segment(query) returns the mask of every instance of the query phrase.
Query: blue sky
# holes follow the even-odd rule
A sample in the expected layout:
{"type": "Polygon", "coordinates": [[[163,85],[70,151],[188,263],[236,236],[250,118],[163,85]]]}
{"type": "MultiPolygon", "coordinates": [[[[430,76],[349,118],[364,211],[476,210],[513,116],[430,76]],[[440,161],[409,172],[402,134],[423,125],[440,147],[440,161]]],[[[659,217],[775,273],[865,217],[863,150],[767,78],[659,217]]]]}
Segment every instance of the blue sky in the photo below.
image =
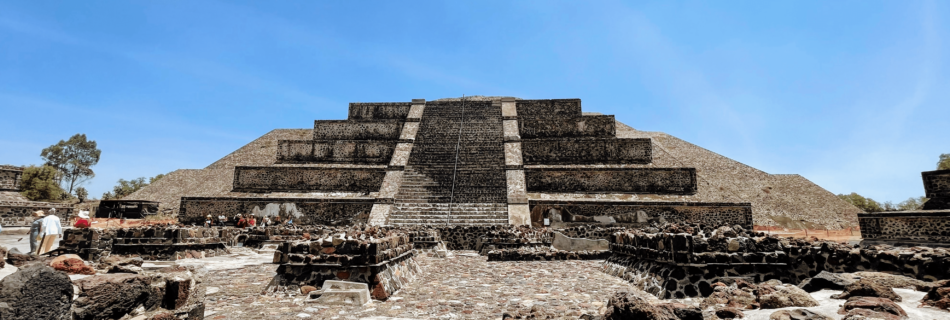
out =
{"type": "Polygon", "coordinates": [[[274,128],[311,128],[314,119],[345,119],[348,101],[403,101],[472,95],[506,95],[524,98],[582,98],[585,110],[608,114],[639,130],[662,131],[770,173],[798,173],[835,193],[857,192],[884,202],[924,195],[919,172],[933,170],[939,154],[950,153],[950,70],[947,66],[950,4],[943,2],[892,1],[738,1],[718,2],[510,1],[368,2],[60,1],[0,2],[0,164],[40,164],[40,150],[76,133],[86,133],[103,150],[96,177],[86,185],[94,197],[110,190],[118,179],[152,176],[182,168],[202,168],[274,128]]]}

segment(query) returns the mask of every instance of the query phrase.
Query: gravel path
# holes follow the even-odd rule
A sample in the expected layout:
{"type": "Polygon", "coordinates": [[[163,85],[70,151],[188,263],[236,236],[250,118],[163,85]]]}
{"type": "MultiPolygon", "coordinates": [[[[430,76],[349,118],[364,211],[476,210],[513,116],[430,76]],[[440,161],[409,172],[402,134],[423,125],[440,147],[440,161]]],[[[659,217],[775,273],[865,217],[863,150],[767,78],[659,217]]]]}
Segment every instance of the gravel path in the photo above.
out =
{"type": "Polygon", "coordinates": [[[308,301],[299,295],[260,295],[275,274],[276,265],[268,264],[231,270],[212,271],[205,284],[218,292],[209,295],[206,301],[207,319],[358,319],[378,317],[391,317],[415,319],[501,319],[504,312],[527,311],[536,306],[575,319],[584,313],[595,314],[602,313],[603,306],[611,294],[622,289],[634,289],[630,285],[619,279],[605,274],[598,269],[603,261],[501,262],[487,262],[486,257],[478,256],[473,252],[457,251],[451,257],[443,259],[417,255],[416,259],[423,269],[423,275],[385,302],[374,301],[362,307],[325,306],[308,301]]]}

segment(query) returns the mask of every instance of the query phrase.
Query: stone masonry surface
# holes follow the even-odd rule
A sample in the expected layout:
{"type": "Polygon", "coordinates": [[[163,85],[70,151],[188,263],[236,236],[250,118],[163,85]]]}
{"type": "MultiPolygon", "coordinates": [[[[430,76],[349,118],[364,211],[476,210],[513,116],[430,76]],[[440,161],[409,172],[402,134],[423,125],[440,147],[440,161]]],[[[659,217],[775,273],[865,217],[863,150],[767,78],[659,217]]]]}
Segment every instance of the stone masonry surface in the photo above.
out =
{"type": "Polygon", "coordinates": [[[373,192],[380,190],[386,170],[362,168],[334,168],[312,167],[236,167],[234,177],[234,190],[248,192],[297,191],[301,192],[316,191],[340,191],[373,192]]]}
{"type": "Polygon", "coordinates": [[[370,120],[362,121],[340,120],[315,120],[314,131],[314,140],[387,140],[398,139],[402,129],[404,122],[393,120],[370,120]]]}
{"type": "Polygon", "coordinates": [[[0,167],[0,191],[18,191],[19,187],[20,179],[22,174],[23,168],[5,165],[0,167]]]}
{"type": "Polygon", "coordinates": [[[411,103],[403,102],[384,102],[380,103],[350,103],[348,117],[349,120],[370,120],[393,119],[406,119],[410,111],[411,103]]]}
{"type": "Polygon", "coordinates": [[[501,319],[504,313],[526,312],[536,306],[575,317],[585,314],[598,314],[612,293],[634,287],[620,279],[599,271],[601,261],[556,261],[488,262],[486,257],[469,252],[458,252],[447,259],[418,256],[416,260],[421,270],[420,276],[385,301],[375,301],[365,306],[324,306],[291,297],[260,294],[276,274],[277,265],[266,265],[233,270],[211,272],[207,286],[221,288],[221,292],[207,297],[207,310],[216,312],[205,319],[298,319],[297,315],[303,313],[311,315],[313,319],[357,319],[371,317],[393,317],[415,319],[501,319]]]}
{"type": "Polygon", "coordinates": [[[605,192],[628,193],[661,194],[693,194],[697,193],[696,172],[695,168],[651,168],[633,169],[593,168],[586,169],[574,168],[567,169],[549,168],[533,168],[525,170],[525,179],[528,192],[605,192]]]}
{"type": "Polygon", "coordinates": [[[289,198],[225,198],[203,197],[187,197],[182,199],[182,203],[179,215],[179,220],[184,223],[203,224],[205,215],[219,216],[224,215],[230,218],[237,214],[248,216],[255,216],[259,218],[280,216],[284,222],[291,218],[298,225],[349,225],[361,223],[365,223],[374,202],[373,199],[311,199],[289,198]]]}
{"type": "Polygon", "coordinates": [[[333,140],[329,141],[317,140],[279,140],[277,163],[350,163],[383,164],[389,163],[398,142],[397,140],[333,140]]]}
{"type": "Polygon", "coordinates": [[[652,162],[652,142],[648,139],[622,139],[611,138],[607,139],[578,139],[574,140],[554,139],[529,139],[521,141],[521,148],[523,155],[523,162],[528,165],[541,164],[625,164],[629,163],[646,164],[652,162]]]}

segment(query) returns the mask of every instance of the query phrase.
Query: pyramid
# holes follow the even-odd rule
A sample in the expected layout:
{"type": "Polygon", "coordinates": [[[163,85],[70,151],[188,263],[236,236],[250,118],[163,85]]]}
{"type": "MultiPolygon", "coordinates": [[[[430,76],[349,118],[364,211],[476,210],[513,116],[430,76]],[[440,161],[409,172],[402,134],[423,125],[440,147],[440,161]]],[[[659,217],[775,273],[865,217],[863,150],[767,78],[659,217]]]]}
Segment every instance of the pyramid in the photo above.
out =
{"type": "Polygon", "coordinates": [[[661,221],[690,221],[704,223],[841,229],[857,225],[857,209],[799,175],[769,174],[661,132],[639,131],[616,121],[613,116],[582,112],[580,99],[527,100],[511,98],[479,97],[462,99],[376,103],[350,103],[348,120],[316,120],[313,129],[276,129],[203,169],[175,171],[125,199],[160,201],[165,209],[178,212],[181,222],[199,222],[205,214],[283,216],[305,224],[343,225],[357,223],[399,226],[430,225],[524,225],[564,227],[581,224],[598,224],[616,226],[642,226],[661,221]]]}

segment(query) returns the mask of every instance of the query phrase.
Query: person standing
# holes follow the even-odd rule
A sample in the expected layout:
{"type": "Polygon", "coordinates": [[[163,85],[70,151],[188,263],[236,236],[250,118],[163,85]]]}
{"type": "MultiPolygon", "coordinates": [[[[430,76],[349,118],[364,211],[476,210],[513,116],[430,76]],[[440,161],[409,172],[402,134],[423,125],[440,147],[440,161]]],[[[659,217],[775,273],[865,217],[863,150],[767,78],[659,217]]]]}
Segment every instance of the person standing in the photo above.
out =
{"type": "Polygon", "coordinates": [[[227,220],[227,218],[224,214],[220,214],[218,217],[218,224],[220,227],[224,227],[227,220]]]}
{"type": "Polygon", "coordinates": [[[63,234],[62,230],[61,221],[59,217],[55,213],[55,208],[52,208],[50,214],[43,218],[43,236],[49,236],[54,235],[59,236],[63,234]]]}
{"type": "Polygon", "coordinates": [[[254,215],[250,216],[248,223],[249,227],[256,227],[256,216],[252,216],[254,215]]]}
{"type": "Polygon", "coordinates": [[[30,254],[35,253],[40,245],[41,240],[42,240],[41,236],[43,219],[42,219],[45,215],[44,211],[39,210],[34,212],[33,211],[34,220],[31,224],[30,233],[30,254]]]}

